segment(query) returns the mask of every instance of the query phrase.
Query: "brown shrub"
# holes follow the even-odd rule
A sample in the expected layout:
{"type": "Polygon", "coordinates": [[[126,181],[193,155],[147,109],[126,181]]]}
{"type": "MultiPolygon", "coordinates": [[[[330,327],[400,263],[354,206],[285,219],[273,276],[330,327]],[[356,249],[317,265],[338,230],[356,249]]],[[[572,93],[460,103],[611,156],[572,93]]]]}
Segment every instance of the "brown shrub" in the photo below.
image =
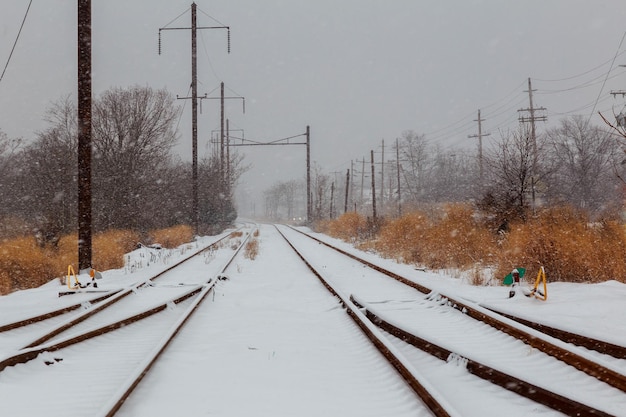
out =
{"type": "Polygon", "coordinates": [[[524,224],[517,224],[513,226],[502,246],[502,251],[497,263],[496,273],[504,277],[514,266],[523,266],[528,269],[527,273],[536,274],[540,266],[544,265],[549,281],[588,282],[597,282],[616,279],[624,282],[626,271],[626,238],[621,225],[618,221],[608,220],[592,224],[587,215],[568,207],[555,207],[542,210],[535,218],[524,224]]]}
{"type": "Polygon", "coordinates": [[[423,258],[422,253],[424,249],[423,238],[426,231],[430,226],[430,221],[425,213],[418,211],[414,211],[396,219],[388,221],[381,229],[378,238],[373,244],[374,248],[384,256],[395,259],[402,262],[416,263],[420,263],[423,258]]]}
{"type": "Polygon", "coordinates": [[[367,218],[355,212],[348,212],[336,219],[328,222],[324,225],[327,231],[325,233],[342,240],[353,242],[363,239],[368,232],[369,227],[368,226],[367,218]]]}
{"type": "Polygon", "coordinates": [[[175,248],[183,244],[191,242],[193,239],[193,231],[191,226],[183,225],[177,225],[169,228],[151,231],[150,236],[152,242],[161,244],[165,248],[175,248]]]}
{"type": "Polygon", "coordinates": [[[54,277],[53,269],[48,258],[42,249],[38,247],[33,237],[22,237],[3,242],[0,246],[0,292],[4,294],[8,293],[12,291],[36,287],[46,283],[54,277]]]}
{"type": "Polygon", "coordinates": [[[100,270],[116,269],[124,266],[124,255],[135,248],[139,239],[139,235],[134,232],[126,230],[112,230],[100,233],[94,235],[93,244],[93,258],[92,262],[95,269],[100,270]]]}
{"type": "Polygon", "coordinates": [[[477,221],[470,205],[456,204],[445,207],[442,217],[432,224],[434,225],[426,231],[424,242],[425,246],[423,263],[429,268],[465,268],[480,264],[486,264],[492,261],[496,245],[495,237],[481,224],[477,221]]]}
{"type": "Polygon", "coordinates": [[[495,247],[495,239],[475,218],[472,208],[468,205],[457,204],[444,207],[443,211],[426,213],[418,211],[407,214],[401,218],[391,221],[384,225],[375,244],[375,248],[386,256],[426,266],[430,268],[463,268],[491,262],[495,247]]]}

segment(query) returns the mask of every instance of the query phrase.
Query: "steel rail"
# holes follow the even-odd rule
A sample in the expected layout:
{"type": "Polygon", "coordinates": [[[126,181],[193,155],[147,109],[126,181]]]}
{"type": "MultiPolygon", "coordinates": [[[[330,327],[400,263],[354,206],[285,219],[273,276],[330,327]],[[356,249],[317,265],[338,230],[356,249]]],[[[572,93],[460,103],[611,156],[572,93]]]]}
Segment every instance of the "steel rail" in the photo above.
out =
{"type": "Polygon", "coordinates": [[[249,233],[236,250],[230,259],[221,270],[221,272],[204,287],[196,299],[181,318],[171,327],[166,336],[159,345],[143,363],[138,369],[134,377],[130,378],[98,413],[96,416],[113,417],[122,406],[159,358],[190,318],[211,291],[219,279],[220,275],[225,273],[253,233],[249,233]]]}
{"type": "MultiPolygon", "coordinates": [[[[232,231],[219,239],[191,254],[158,273],[137,284],[133,284],[130,288],[113,290],[101,296],[90,300],[86,300],[66,307],[0,326],[0,332],[12,330],[39,322],[71,312],[82,307],[85,302],[98,305],[82,314],[68,323],[63,325],[63,330],[55,329],[47,333],[50,337],[43,336],[37,340],[36,344],[40,344],[68,328],[80,322],[116,302],[130,293],[135,289],[139,288],[158,278],[187,261],[217,245],[232,234],[232,231]],[[117,298],[112,298],[117,295],[117,298]]],[[[35,344],[34,341],[26,347],[35,344]]],[[[234,231],[242,229],[240,228],[234,231]]]]}
{"type": "Polygon", "coordinates": [[[304,256],[283,233],[275,224],[276,229],[298,256],[305,264],[309,269],[320,281],[325,288],[338,299],[345,308],[347,313],[379,351],[386,359],[398,372],[415,393],[436,417],[446,417],[462,415],[453,410],[448,410],[442,403],[438,394],[425,387],[425,385],[410,367],[406,363],[384,337],[376,329],[373,325],[358,309],[349,299],[342,295],[312,266],[304,256]]]}
{"type": "MultiPolygon", "coordinates": [[[[610,417],[610,414],[538,386],[529,382],[502,372],[494,368],[467,357],[462,357],[468,372],[485,380],[538,403],[573,417],[589,416],[594,417],[610,417]]],[[[424,339],[386,320],[366,306],[352,295],[350,300],[360,308],[364,308],[366,317],[383,330],[421,350],[441,360],[446,361],[455,353],[429,340],[424,339]]]]}
{"type": "Polygon", "coordinates": [[[598,339],[593,338],[564,330],[541,323],[536,322],[513,315],[509,313],[505,313],[491,307],[481,306],[498,314],[541,332],[568,343],[583,347],[587,349],[611,356],[618,359],[626,359],[626,347],[598,339]]]}
{"type": "MultiPolygon", "coordinates": [[[[165,310],[170,302],[177,304],[200,292],[203,286],[210,285],[210,281],[204,284],[195,286],[180,296],[174,299],[165,301],[154,307],[104,326],[88,331],[57,343],[44,345],[45,342],[102,311],[128,295],[135,289],[145,285],[155,279],[162,276],[177,267],[216,245],[231,234],[227,234],[222,238],[203,248],[148,279],[113,295],[100,304],[77,317],[53,329],[29,344],[13,355],[0,360],[0,372],[9,366],[27,362],[35,358],[44,351],[55,351],[66,347],[104,334],[151,316],[165,310]]],[[[235,254],[240,250],[241,246],[235,254]]]]}
{"type": "MultiPolygon", "coordinates": [[[[583,372],[626,393],[626,376],[616,371],[571,351],[558,346],[551,342],[512,325],[498,318],[487,313],[490,310],[481,311],[481,307],[475,307],[466,302],[455,299],[439,292],[442,297],[447,299],[450,306],[477,320],[484,322],[498,330],[518,339],[531,346],[570,365],[583,372]]],[[[426,287],[350,253],[292,227],[288,225],[291,229],[320,243],[398,281],[416,289],[424,294],[428,294],[434,291],[426,287]]]]}

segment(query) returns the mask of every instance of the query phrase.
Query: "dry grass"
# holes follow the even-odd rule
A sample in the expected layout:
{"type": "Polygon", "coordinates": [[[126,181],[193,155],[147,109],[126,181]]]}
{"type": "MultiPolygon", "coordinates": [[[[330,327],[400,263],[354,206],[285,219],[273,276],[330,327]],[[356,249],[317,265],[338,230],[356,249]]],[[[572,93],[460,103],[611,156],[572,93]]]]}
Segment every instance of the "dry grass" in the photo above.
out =
{"type": "MultiPolygon", "coordinates": [[[[55,278],[66,275],[68,265],[72,265],[77,271],[78,257],[78,240],[77,235],[67,235],[60,238],[57,247],[39,247],[34,237],[22,237],[6,240],[0,243],[0,294],[5,294],[22,289],[37,287],[55,278]]],[[[137,233],[121,230],[113,230],[95,234],[92,243],[92,261],[93,267],[99,270],[115,269],[123,267],[123,256],[134,249],[139,241],[139,237],[137,233]]],[[[191,228],[186,226],[182,226],[152,232],[154,239],[166,247],[175,247],[190,241],[192,237],[191,228]]]]}
{"type": "Polygon", "coordinates": [[[139,236],[137,233],[125,230],[113,230],[94,235],[93,245],[93,267],[98,270],[118,269],[124,267],[124,262],[123,255],[135,249],[139,240],[139,236]]]}
{"type": "Polygon", "coordinates": [[[610,280],[626,281],[626,239],[622,225],[619,221],[607,220],[592,224],[585,214],[566,207],[545,209],[536,218],[524,224],[514,224],[502,246],[502,250],[498,258],[496,270],[499,275],[508,273],[513,266],[526,266],[530,275],[536,274],[540,266],[544,266],[550,281],[585,282],[599,282],[610,280]]]}
{"type": "Polygon", "coordinates": [[[149,234],[152,242],[161,244],[165,248],[175,248],[183,244],[191,242],[193,239],[193,230],[191,226],[183,225],[177,225],[169,228],[151,231],[149,234]]]}
{"type": "Polygon", "coordinates": [[[355,212],[349,212],[340,216],[338,219],[330,221],[322,221],[316,224],[316,230],[319,230],[334,237],[347,241],[354,242],[362,241],[370,232],[370,226],[366,217],[355,212]]]}
{"type": "Polygon", "coordinates": [[[43,250],[37,246],[34,238],[30,237],[21,237],[0,243],[0,292],[4,294],[17,290],[31,288],[39,286],[49,281],[55,277],[54,269],[50,259],[43,250]]]}
{"type": "MultiPolygon", "coordinates": [[[[566,207],[556,207],[544,209],[526,223],[512,224],[508,233],[502,237],[494,234],[487,225],[478,220],[474,210],[470,205],[457,204],[426,212],[414,211],[400,218],[385,222],[375,238],[360,245],[365,248],[372,248],[385,257],[434,269],[457,269],[470,271],[470,281],[476,284],[489,280],[478,272],[485,267],[493,268],[494,279],[498,280],[510,272],[513,267],[526,267],[528,276],[535,276],[540,266],[544,266],[550,281],[586,282],[600,282],[608,280],[626,281],[626,235],[623,223],[616,220],[606,220],[592,223],[585,214],[566,207]]],[[[326,233],[353,242],[363,236],[361,218],[343,217],[324,223],[326,233]]]]}
{"type": "Polygon", "coordinates": [[[388,221],[382,228],[378,238],[373,247],[385,256],[435,269],[452,268],[469,268],[479,264],[489,263],[494,253],[496,241],[493,235],[475,220],[474,214],[470,207],[465,205],[452,205],[444,207],[443,212],[437,213],[414,212],[392,221],[388,221]]]}
{"type": "Polygon", "coordinates": [[[244,257],[248,259],[255,260],[258,254],[259,248],[259,243],[257,239],[253,238],[246,243],[244,250],[244,257]]]}

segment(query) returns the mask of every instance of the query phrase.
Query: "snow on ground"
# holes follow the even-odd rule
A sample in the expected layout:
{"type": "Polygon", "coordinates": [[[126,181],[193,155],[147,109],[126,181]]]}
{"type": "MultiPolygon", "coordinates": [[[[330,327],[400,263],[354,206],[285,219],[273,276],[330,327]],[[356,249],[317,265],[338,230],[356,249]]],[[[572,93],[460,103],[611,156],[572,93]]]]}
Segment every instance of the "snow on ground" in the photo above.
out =
{"type": "MultiPolygon", "coordinates": [[[[393,371],[373,364],[373,349],[354,348],[343,343],[340,336],[332,345],[320,344],[320,333],[339,334],[350,327],[350,322],[335,300],[325,295],[318,282],[310,278],[303,266],[292,259],[283,264],[275,245],[285,245],[280,239],[271,238],[261,228],[261,253],[255,261],[241,258],[227,272],[229,280],[218,283],[211,302],[203,304],[196,319],[190,321],[117,415],[123,416],[150,415],[155,416],[188,415],[256,416],[383,415],[421,415],[405,386],[398,385],[381,397],[363,394],[363,387],[385,386],[391,380],[393,371]],[[362,371],[353,377],[338,371],[345,364],[351,364],[362,371]],[[197,401],[202,413],[185,411],[185,400],[197,401]],[[288,296],[306,288],[307,297],[295,300],[288,296]],[[362,404],[356,409],[347,409],[348,398],[362,404]],[[327,362],[334,364],[337,371],[328,371],[327,362]],[[260,266],[271,276],[259,275],[260,266]],[[284,326],[290,329],[287,334],[277,330],[284,326]],[[238,319],[245,314],[245,322],[238,319]]],[[[548,301],[522,297],[508,298],[508,287],[498,286],[479,287],[437,271],[419,271],[409,265],[401,265],[370,253],[358,252],[368,259],[436,290],[454,297],[463,297],[494,308],[626,346],[626,285],[614,281],[598,284],[548,283],[548,301]]],[[[104,271],[98,288],[121,288],[141,281],[201,247],[217,239],[221,236],[202,238],[177,250],[160,250],[143,248],[128,255],[126,269],[104,271]]],[[[0,298],[0,325],[38,314],[49,309],[93,298],[93,293],[59,297],[56,293],[65,288],[55,281],[39,288],[14,293],[0,298]]],[[[348,244],[315,234],[348,250],[357,251],[348,244]]],[[[41,387],[32,387],[34,397],[41,387]]],[[[71,387],[71,393],[81,387],[71,387]]],[[[2,409],[8,415],[16,413],[2,409]]]]}
{"type": "MultiPolygon", "coordinates": [[[[417,270],[411,265],[401,264],[389,259],[382,259],[375,254],[358,251],[351,245],[344,242],[321,234],[310,233],[314,236],[360,256],[434,290],[452,297],[462,297],[487,307],[506,312],[538,322],[614,343],[626,347],[626,285],[616,280],[600,283],[590,284],[555,282],[550,284],[550,274],[547,270],[548,296],[546,301],[522,296],[508,297],[510,287],[501,285],[479,286],[470,285],[466,279],[454,277],[443,271],[425,271],[417,270]]],[[[526,275],[521,284],[531,289],[536,277],[526,275]]],[[[311,233],[308,229],[301,230],[311,233]]]]}

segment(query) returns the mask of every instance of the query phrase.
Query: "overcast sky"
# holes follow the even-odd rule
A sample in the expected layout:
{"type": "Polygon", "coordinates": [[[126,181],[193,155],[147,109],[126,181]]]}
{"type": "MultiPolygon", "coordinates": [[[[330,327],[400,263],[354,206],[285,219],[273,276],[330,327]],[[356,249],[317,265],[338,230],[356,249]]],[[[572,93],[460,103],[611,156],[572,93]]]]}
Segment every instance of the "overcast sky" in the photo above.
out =
{"type": "MultiPolygon", "coordinates": [[[[245,115],[239,100],[230,100],[226,106],[232,129],[243,129],[248,140],[268,141],[304,133],[307,125],[311,126],[312,159],[326,172],[338,172],[342,181],[351,162],[380,150],[382,139],[389,145],[405,130],[413,130],[445,148],[476,151],[477,141],[467,136],[477,133],[476,112],[482,108],[483,130],[497,138],[499,130],[516,128],[519,108],[528,107],[527,78],[532,78],[535,106],[547,108],[548,122],[539,124],[540,131],[558,124],[563,117],[578,113],[600,124],[596,111],[621,111],[626,100],[609,94],[626,86],[626,49],[626,2],[615,0],[198,0],[198,26],[230,25],[231,29],[231,54],[227,54],[227,33],[222,30],[200,30],[198,42],[199,93],[217,97],[221,80],[225,82],[228,94],[246,97],[245,115]]],[[[92,5],[93,31],[93,86],[95,96],[112,86],[150,85],[186,97],[190,83],[190,31],[163,31],[161,56],[157,51],[159,27],[190,26],[190,0],[93,0],[92,5]]],[[[15,51],[0,85],[0,129],[10,136],[32,140],[46,125],[42,118],[51,102],[76,93],[76,2],[67,0],[34,0],[15,51]]],[[[238,148],[253,165],[239,187],[251,196],[279,180],[302,179],[305,174],[305,146],[238,148]]],[[[29,0],[2,0],[0,19],[0,65],[5,66],[29,0]]],[[[210,131],[219,128],[219,100],[203,100],[198,139],[201,152],[207,151],[210,131]]],[[[179,126],[180,144],[177,149],[185,159],[191,159],[191,103],[180,101],[186,107],[179,126]]],[[[245,213],[253,202],[240,201],[240,212],[245,213]]]]}

